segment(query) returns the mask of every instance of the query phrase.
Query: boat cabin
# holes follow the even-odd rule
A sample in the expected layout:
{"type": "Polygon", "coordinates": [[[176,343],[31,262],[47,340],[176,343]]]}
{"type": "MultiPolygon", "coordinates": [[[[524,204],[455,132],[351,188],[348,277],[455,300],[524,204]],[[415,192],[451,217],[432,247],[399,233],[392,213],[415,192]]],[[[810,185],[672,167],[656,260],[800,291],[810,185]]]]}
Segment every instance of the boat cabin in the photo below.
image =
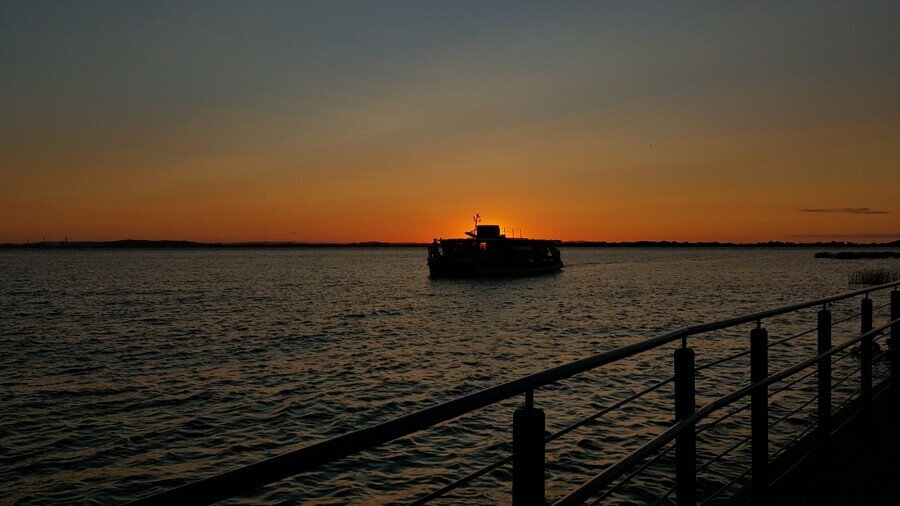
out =
{"type": "Polygon", "coordinates": [[[466,235],[476,239],[499,239],[507,237],[501,234],[499,225],[477,225],[474,232],[466,232],[466,235]]]}

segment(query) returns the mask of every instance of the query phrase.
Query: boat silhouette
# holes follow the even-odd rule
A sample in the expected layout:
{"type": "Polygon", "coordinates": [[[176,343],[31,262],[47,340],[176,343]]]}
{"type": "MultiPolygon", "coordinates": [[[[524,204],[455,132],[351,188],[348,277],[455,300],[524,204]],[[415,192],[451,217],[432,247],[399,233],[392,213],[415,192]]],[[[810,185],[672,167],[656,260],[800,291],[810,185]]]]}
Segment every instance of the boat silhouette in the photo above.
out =
{"type": "Polygon", "coordinates": [[[475,215],[475,230],[465,232],[468,238],[442,239],[435,239],[429,247],[428,260],[429,271],[432,278],[452,277],[514,277],[531,276],[558,272],[563,266],[560,253],[558,240],[508,237],[500,232],[500,225],[479,225],[480,216],[475,215]]]}

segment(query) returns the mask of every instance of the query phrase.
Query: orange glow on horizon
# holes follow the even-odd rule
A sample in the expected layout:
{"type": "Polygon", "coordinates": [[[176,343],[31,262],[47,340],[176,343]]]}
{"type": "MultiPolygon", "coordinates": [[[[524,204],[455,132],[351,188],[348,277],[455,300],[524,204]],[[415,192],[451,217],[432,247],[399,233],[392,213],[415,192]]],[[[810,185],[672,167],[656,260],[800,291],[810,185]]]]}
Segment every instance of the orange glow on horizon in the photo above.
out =
{"type": "Polygon", "coordinates": [[[112,5],[92,10],[27,4],[4,10],[4,78],[0,87],[0,243],[137,239],[213,242],[429,242],[436,237],[459,237],[472,228],[471,215],[529,237],[570,241],[887,242],[900,239],[900,109],[896,95],[900,64],[895,15],[879,4],[825,2],[762,9],[751,5],[640,8],[638,4],[573,3],[555,6],[522,5],[514,18],[498,17],[492,8],[462,4],[375,5],[377,9],[342,3],[167,8],[112,5]],[[201,28],[193,21],[196,15],[209,16],[201,28]]]}

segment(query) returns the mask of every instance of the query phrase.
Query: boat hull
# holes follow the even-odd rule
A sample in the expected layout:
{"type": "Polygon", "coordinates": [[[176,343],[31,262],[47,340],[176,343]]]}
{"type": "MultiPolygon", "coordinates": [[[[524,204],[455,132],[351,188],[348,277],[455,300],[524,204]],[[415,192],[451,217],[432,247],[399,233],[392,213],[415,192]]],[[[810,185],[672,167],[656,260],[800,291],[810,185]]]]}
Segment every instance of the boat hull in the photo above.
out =
{"type": "Polygon", "coordinates": [[[451,277],[514,277],[533,276],[558,272],[563,268],[557,241],[530,239],[509,239],[502,237],[463,239],[443,239],[434,243],[429,250],[428,263],[430,274],[432,278],[451,277]]]}

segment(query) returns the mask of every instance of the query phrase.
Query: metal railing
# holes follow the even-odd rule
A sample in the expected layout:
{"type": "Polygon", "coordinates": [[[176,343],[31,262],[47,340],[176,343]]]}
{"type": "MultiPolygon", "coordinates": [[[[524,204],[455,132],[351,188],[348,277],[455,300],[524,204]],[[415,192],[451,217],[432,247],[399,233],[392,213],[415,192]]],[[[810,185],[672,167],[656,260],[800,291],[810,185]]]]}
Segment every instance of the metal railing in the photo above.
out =
{"type": "MultiPolygon", "coordinates": [[[[513,453],[418,499],[411,504],[424,504],[511,462],[513,504],[544,504],[545,445],[587,424],[595,423],[610,412],[637,401],[671,383],[675,384],[674,421],[666,430],[617,461],[554,504],[580,504],[591,499],[598,502],[622,489],[635,477],[675,452],[673,485],[657,500],[664,503],[673,492],[678,504],[697,504],[697,475],[747,443],[751,444],[749,468],[702,500],[707,501],[728,492],[750,476],[754,501],[764,502],[768,483],[768,466],[771,459],[813,431],[812,425],[773,455],[769,455],[769,428],[817,402],[814,426],[820,440],[832,433],[832,391],[857,373],[861,384],[838,408],[856,398],[862,413],[870,417],[873,392],[873,361],[888,355],[876,355],[875,342],[889,329],[893,343],[900,342],[900,281],[719,321],[684,328],[526,376],[396,418],[138,500],[130,504],[208,504],[247,493],[270,484],[523,394],[526,402],[513,413],[513,453]],[[544,411],[534,406],[534,390],[679,341],[674,364],[674,374],[550,435],[546,435],[544,411]],[[697,373],[750,355],[750,383],[696,409],[696,382],[697,373]],[[688,346],[688,338],[749,323],[756,325],[750,332],[750,348],[699,366],[694,365],[695,351],[688,346]],[[750,434],[698,465],[697,436],[750,409],[750,434]],[[770,425],[769,387],[814,366],[814,370],[776,391],[773,396],[816,375],[816,395],[770,425]],[[774,374],[769,374],[768,348],[794,341],[815,332],[817,337],[815,354],[774,374]],[[763,322],[771,318],[821,306],[816,326],[770,343],[763,322]],[[828,305],[863,295],[859,313],[833,321],[828,305]],[[874,306],[869,294],[890,290],[890,301],[876,309],[890,308],[889,322],[876,326],[873,322],[874,306]],[[859,317],[860,331],[836,346],[831,345],[833,327],[859,317]],[[834,384],[831,371],[844,358],[859,355],[859,366],[834,384]],[[751,401],[703,425],[697,425],[717,412],[749,396],[751,401]]],[[[896,352],[891,354],[890,378],[900,373],[896,352]]]]}

